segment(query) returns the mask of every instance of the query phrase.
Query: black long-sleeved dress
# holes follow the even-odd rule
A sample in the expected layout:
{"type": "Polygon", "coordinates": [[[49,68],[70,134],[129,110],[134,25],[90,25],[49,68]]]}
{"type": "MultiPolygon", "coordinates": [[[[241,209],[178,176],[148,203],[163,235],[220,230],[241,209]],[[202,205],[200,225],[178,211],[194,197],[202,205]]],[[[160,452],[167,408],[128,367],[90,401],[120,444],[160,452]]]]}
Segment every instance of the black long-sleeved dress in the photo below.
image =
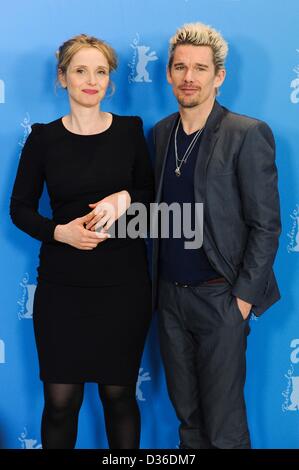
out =
{"type": "Polygon", "coordinates": [[[96,202],[111,194],[125,189],[130,193],[132,202],[150,203],[153,196],[153,183],[152,172],[140,118],[113,115],[112,124],[105,132],[92,135],[79,135],[66,130],[60,118],[48,124],[34,124],[23,149],[11,198],[10,214],[15,225],[33,237],[42,241],[38,271],[38,282],[34,300],[33,318],[40,368],[40,377],[44,382],[63,383],[75,383],[88,381],[109,384],[131,384],[135,383],[151,315],[150,286],[144,240],[140,238],[110,238],[91,251],[81,250],[54,240],[53,236],[56,224],[65,224],[90,212],[88,204],[96,202]],[[46,183],[53,215],[52,220],[38,213],[39,200],[43,190],[44,183],[46,183]]]}

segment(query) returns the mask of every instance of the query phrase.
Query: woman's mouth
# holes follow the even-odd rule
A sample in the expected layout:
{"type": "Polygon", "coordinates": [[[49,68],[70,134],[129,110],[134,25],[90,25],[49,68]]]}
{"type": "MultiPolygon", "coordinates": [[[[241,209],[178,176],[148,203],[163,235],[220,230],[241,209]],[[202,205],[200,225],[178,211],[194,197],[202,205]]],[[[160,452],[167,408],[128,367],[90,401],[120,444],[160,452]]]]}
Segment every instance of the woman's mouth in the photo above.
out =
{"type": "Polygon", "coordinates": [[[85,93],[92,95],[93,94],[97,94],[98,92],[97,90],[91,89],[83,89],[82,91],[85,93]]]}

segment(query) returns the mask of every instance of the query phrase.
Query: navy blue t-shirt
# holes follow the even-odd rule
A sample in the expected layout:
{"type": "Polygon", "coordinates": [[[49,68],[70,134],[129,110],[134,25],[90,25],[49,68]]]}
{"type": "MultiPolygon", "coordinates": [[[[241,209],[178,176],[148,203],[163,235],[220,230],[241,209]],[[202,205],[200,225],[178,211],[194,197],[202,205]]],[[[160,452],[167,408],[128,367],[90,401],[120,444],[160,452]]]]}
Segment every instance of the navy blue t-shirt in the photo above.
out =
{"type": "MultiPolygon", "coordinates": [[[[196,249],[185,249],[184,242],[193,240],[190,238],[185,238],[183,231],[183,225],[181,225],[181,238],[173,238],[173,219],[171,215],[170,220],[169,238],[161,238],[160,243],[160,272],[163,279],[170,281],[176,281],[182,283],[196,283],[219,277],[219,273],[214,270],[210,264],[203,247],[196,249]]],[[[163,183],[162,198],[161,202],[165,202],[169,205],[175,202],[180,204],[182,209],[182,203],[191,203],[191,229],[194,230],[195,226],[194,172],[196,161],[202,136],[200,135],[189,156],[186,163],[183,163],[181,167],[181,174],[178,178],[175,173],[176,165],[174,139],[175,129],[172,135],[166,162],[163,183]]],[[[179,158],[182,158],[196,133],[186,135],[180,122],[177,134],[177,149],[179,158]]]]}

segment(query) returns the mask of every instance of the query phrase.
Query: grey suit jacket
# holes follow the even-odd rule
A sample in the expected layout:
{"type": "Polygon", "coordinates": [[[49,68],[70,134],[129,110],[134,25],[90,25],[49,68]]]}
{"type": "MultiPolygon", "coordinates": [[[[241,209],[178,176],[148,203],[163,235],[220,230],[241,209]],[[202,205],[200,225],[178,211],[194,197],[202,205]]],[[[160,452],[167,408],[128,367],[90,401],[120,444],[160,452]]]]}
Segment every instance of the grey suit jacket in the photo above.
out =
{"type": "MultiPolygon", "coordinates": [[[[275,163],[275,143],[271,130],[264,122],[231,112],[216,101],[207,121],[200,146],[194,174],[194,190],[195,202],[204,203],[203,247],[211,264],[218,273],[225,277],[232,287],[232,294],[252,304],[254,313],[258,316],[281,297],[272,268],[278,246],[278,239],[281,232],[279,198],[277,184],[277,171],[275,163]]],[[[164,170],[171,135],[179,113],[174,113],[156,124],[153,133],[156,152],[155,174],[156,188],[156,203],[161,202],[164,170]]],[[[158,294],[157,290],[159,275],[158,270],[159,240],[155,239],[153,243],[153,298],[155,306],[158,294]]]]}

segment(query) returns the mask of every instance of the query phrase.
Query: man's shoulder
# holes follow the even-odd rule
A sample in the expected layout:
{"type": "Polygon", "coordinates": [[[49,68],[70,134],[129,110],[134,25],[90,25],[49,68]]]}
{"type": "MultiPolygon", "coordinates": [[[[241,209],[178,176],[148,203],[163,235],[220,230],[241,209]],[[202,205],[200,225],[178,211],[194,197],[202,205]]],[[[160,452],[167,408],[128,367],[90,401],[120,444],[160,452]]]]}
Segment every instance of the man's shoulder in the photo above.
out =
{"type": "MultiPolygon", "coordinates": [[[[221,127],[227,130],[231,130],[243,132],[247,132],[250,128],[261,127],[265,127],[269,128],[268,124],[260,119],[243,114],[232,111],[223,106],[218,104],[218,110],[222,109],[223,115],[221,122],[221,127]]],[[[167,116],[156,123],[153,128],[155,133],[159,132],[163,130],[171,128],[178,116],[178,111],[167,116]]]]}
{"type": "Polygon", "coordinates": [[[224,112],[224,116],[222,122],[223,126],[227,129],[237,130],[246,132],[251,128],[259,127],[260,126],[265,127],[263,126],[269,127],[267,123],[260,119],[243,114],[234,112],[227,109],[227,108],[223,107],[224,112]]]}
{"type": "Polygon", "coordinates": [[[154,126],[154,129],[155,131],[161,129],[166,128],[171,125],[172,125],[178,116],[178,112],[176,112],[171,114],[157,122],[154,126]]]}

